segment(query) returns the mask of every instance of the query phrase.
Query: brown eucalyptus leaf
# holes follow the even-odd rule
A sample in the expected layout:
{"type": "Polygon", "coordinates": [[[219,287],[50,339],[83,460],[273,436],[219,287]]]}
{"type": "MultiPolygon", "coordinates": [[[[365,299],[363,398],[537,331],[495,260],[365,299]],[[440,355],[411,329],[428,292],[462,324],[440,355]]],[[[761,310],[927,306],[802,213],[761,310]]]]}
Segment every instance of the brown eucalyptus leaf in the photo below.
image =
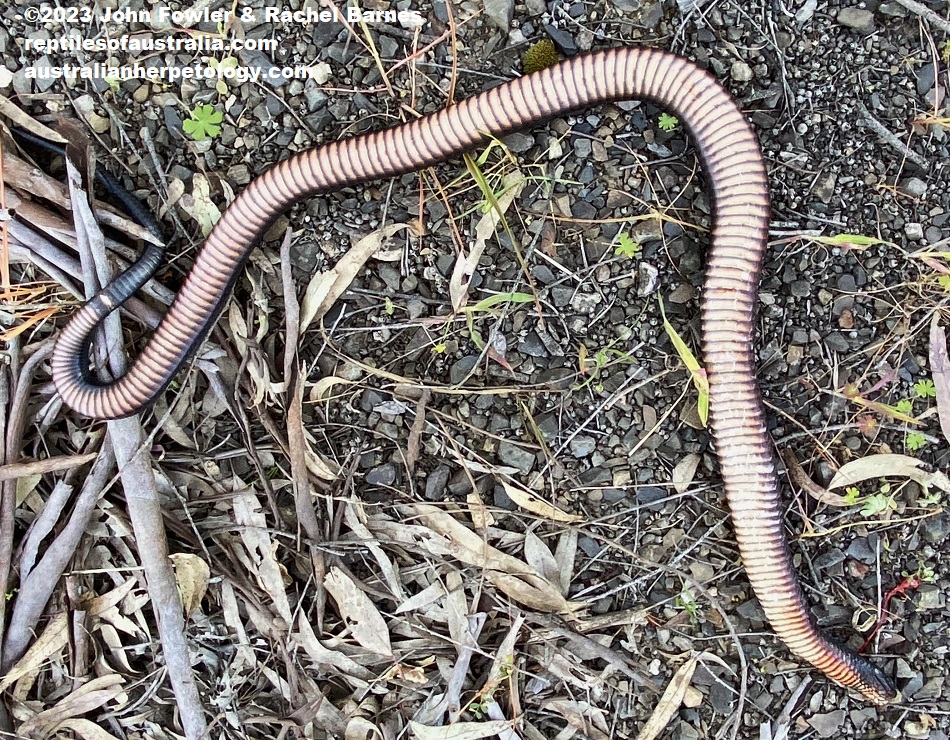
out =
{"type": "Polygon", "coordinates": [[[353,581],[351,577],[338,567],[332,567],[324,579],[324,586],[336,603],[341,617],[344,619],[354,638],[361,646],[372,652],[389,658],[393,657],[388,628],[385,620],[367,594],[353,581]]]}
{"type": "Polygon", "coordinates": [[[189,617],[198,608],[206,593],[210,578],[210,568],[204,560],[193,554],[187,553],[174,553],[169,556],[173,563],[178,587],[185,616],[189,617]]]}

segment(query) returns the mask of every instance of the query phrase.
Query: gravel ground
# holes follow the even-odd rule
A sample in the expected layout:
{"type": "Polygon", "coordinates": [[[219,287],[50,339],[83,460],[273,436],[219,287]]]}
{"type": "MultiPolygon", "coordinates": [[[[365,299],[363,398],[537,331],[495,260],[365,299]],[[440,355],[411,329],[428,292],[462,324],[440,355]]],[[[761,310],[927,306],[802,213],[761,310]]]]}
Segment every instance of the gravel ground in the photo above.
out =
{"type": "MultiPolygon", "coordinates": [[[[312,381],[339,378],[329,401],[312,388],[304,413],[314,449],[347,473],[324,487],[328,556],[361,579],[374,602],[391,617],[396,605],[371,554],[353,544],[359,532],[340,522],[339,502],[355,492],[371,516],[404,517],[399,503],[434,503],[455,512],[491,511],[491,522],[477,531],[493,546],[538,568],[567,569],[565,597],[586,607],[583,619],[557,629],[539,606],[504,594],[475,567],[458,567],[470,609],[488,615],[466,686],[468,699],[486,683],[494,653],[520,615],[526,618],[513,660],[522,675],[516,712],[505,689],[496,697],[509,718],[522,713],[531,737],[556,737],[572,724],[581,735],[633,737],[658,703],[643,681],[662,687],[691,654],[703,653],[684,706],[670,719],[666,737],[947,737],[950,729],[950,687],[945,688],[950,520],[931,491],[900,478],[867,480],[859,493],[888,503],[882,511],[827,507],[787,484],[787,521],[798,571],[822,629],[857,648],[863,641],[855,630],[905,574],[922,572],[926,582],[906,598],[895,597],[873,652],[904,693],[900,708],[875,709],[798,664],[769,631],[738,562],[709,434],[698,420],[695,391],[662,324],[658,298],[679,335],[695,349],[710,203],[695,151],[681,126],[663,131],[657,107],[638,102],[599,107],[508,137],[479,165],[497,195],[504,177],[520,172],[527,180],[506,213],[507,227],[487,241],[469,290],[469,308],[492,294],[536,294],[539,303],[510,301],[451,316],[450,294],[460,246],[469,252],[485,198],[461,163],[300,203],[276,227],[294,226],[294,272],[301,296],[313,271],[329,269],[356,238],[390,223],[414,225],[388,241],[394,260],[370,260],[319,328],[307,331],[301,351],[312,381]],[[515,483],[583,520],[552,523],[511,495],[515,483]],[[421,387],[457,389],[419,396],[421,387]]],[[[443,40],[411,63],[413,33],[383,24],[372,29],[386,78],[370,54],[337,24],[246,27],[247,35],[281,39],[273,62],[330,65],[327,84],[230,85],[223,94],[210,83],[187,82],[176,88],[123,83],[120,94],[82,81],[68,91],[75,108],[124,157],[152,148],[168,182],[180,180],[190,193],[197,173],[208,174],[216,202],[292,151],[440,109],[451,80],[458,100],[517,74],[527,43],[550,37],[564,54],[623,43],[654,45],[684,54],[712,70],[747,110],[766,152],[773,198],[773,247],[760,288],[759,381],[769,406],[769,429],[780,451],[792,451],[813,481],[826,485],[843,464],[887,452],[908,454],[946,472],[950,449],[920,382],[931,378],[927,336],[934,311],[947,318],[947,291],[915,252],[950,237],[950,127],[925,123],[945,101],[948,63],[939,57],[950,37],[896,2],[753,4],[715,1],[684,19],[674,2],[529,3],[525,5],[477,7],[413,4],[427,22],[419,48],[456,28],[456,58],[443,40]],[[225,113],[220,136],[191,143],[182,131],[187,112],[205,103],[225,113]],[[921,447],[906,424],[869,406],[910,400],[921,421],[921,447]],[[841,234],[875,237],[878,243],[814,241],[841,234]]],[[[253,348],[280,378],[283,316],[276,243],[270,242],[237,285],[235,310],[248,321],[269,304],[270,328],[253,348]]],[[[195,414],[189,434],[199,451],[178,449],[173,438],[158,439],[173,466],[220,464],[212,479],[254,478],[233,420],[195,414]]],[[[327,695],[338,709],[360,712],[397,733],[446,684],[448,659],[429,645],[442,662],[414,692],[375,693],[376,715],[337,681],[327,695]]],[[[177,254],[160,278],[173,287],[189,265],[201,235],[186,209],[163,219],[177,254]]],[[[13,39],[43,35],[7,11],[0,49],[9,70],[21,66],[13,39]]],[[[65,87],[36,85],[15,74],[11,87],[42,114],[65,87]]],[[[415,568],[446,574],[409,549],[394,549],[411,594],[421,587],[415,568]]],[[[158,211],[151,157],[131,158],[135,188],[158,211]]],[[[229,707],[244,720],[281,704],[246,695],[229,707]]],[[[412,664],[410,638],[444,631],[420,616],[403,635],[403,663],[412,664]]],[[[274,448],[269,429],[252,414],[249,436],[260,450],[274,448]]],[[[290,568],[300,607],[310,610],[307,573],[290,568]]],[[[237,370],[248,403],[263,383],[237,370]]],[[[270,388],[259,393],[278,415],[283,395],[270,388]]],[[[204,380],[192,378],[182,392],[204,396],[204,380]]],[[[295,536],[293,517],[268,524],[295,536]]],[[[215,670],[206,668],[206,692],[220,688],[215,670]]],[[[946,19],[947,3],[924,3],[946,19]]],[[[266,453],[264,462],[280,467],[280,454],[266,453]]]]}

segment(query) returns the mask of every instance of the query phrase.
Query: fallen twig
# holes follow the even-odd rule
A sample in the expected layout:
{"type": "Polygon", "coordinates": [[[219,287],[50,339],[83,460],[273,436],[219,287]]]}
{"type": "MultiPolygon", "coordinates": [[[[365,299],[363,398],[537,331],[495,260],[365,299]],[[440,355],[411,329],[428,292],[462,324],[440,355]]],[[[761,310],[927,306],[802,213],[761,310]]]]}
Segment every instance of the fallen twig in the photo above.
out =
{"type": "MultiPolygon", "coordinates": [[[[108,422],[112,448],[115,455],[136,540],[139,544],[138,551],[145,573],[148,590],[159,631],[164,660],[175,697],[183,729],[188,738],[207,738],[207,726],[190,659],[182,607],[174,572],[169,558],[162,509],[139,417],[134,417],[108,422]]],[[[67,159],[67,169],[73,213],[76,223],[77,245],[89,266],[84,265],[86,291],[89,295],[112,278],[101,233],[78,186],[78,173],[67,159]]],[[[109,347],[122,348],[122,334],[118,313],[112,312],[103,323],[109,347]]],[[[125,353],[120,350],[107,353],[110,369],[117,378],[126,372],[125,353]]]]}
{"type": "Polygon", "coordinates": [[[925,170],[929,169],[929,163],[923,157],[912,150],[894,134],[874,117],[861,100],[857,103],[866,123],[881,139],[919,167],[925,170]]]}
{"type": "MultiPolygon", "coordinates": [[[[39,621],[52,593],[73,557],[98,503],[100,496],[113,474],[115,459],[107,444],[100,452],[83,484],[67,523],[35,564],[39,543],[51,523],[38,518],[24,545],[21,561],[20,587],[3,644],[3,659],[0,670],[7,671],[22,657],[35,635],[35,626],[39,621]]],[[[47,505],[55,510],[58,497],[51,495],[47,505]]]]}
{"type": "Polygon", "coordinates": [[[59,456],[42,460],[14,463],[0,466],[0,481],[13,480],[33,475],[40,475],[48,473],[58,472],[80,466],[92,461],[98,456],[95,452],[84,455],[59,456]]]}
{"type": "Polygon", "coordinates": [[[915,0],[897,0],[898,3],[914,13],[920,16],[945,32],[950,33],[950,22],[915,0]]]}

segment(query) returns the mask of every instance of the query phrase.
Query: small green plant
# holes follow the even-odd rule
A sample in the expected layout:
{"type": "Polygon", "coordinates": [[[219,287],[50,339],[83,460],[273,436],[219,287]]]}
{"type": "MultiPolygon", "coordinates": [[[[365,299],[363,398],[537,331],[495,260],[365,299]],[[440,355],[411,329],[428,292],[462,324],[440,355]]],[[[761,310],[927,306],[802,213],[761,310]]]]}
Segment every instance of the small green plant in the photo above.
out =
{"type": "Polygon", "coordinates": [[[202,105],[196,107],[191,113],[191,118],[183,121],[183,129],[192,139],[199,141],[213,138],[221,132],[221,123],[223,119],[223,114],[210,105],[202,105]]]}
{"type": "Polygon", "coordinates": [[[870,495],[864,500],[861,515],[867,517],[881,516],[883,518],[887,516],[890,511],[896,510],[897,506],[896,501],[890,489],[890,483],[882,484],[878,493],[870,495]]]}
{"type": "Polygon", "coordinates": [[[677,127],[679,123],[678,118],[665,112],[660,114],[657,125],[662,130],[666,132],[671,131],[677,127]]]}
{"type": "Polygon", "coordinates": [[[591,356],[586,346],[581,342],[578,354],[578,365],[580,373],[589,377],[574,390],[580,390],[591,384],[597,392],[603,392],[603,384],[598,381],[602,371],[614,364],[622,363],[633,364],[635,359],[629,354],[613,348],[620,339],[619,338],[606,347],[599,349],[591,356]]]}
{"type": "Polygon", "coordinates": [[[856,384],[850,383],[845,385],[841,392],[841,396],[850,401],[880,415],[908,424],[919,425],[920,421],[901,408],[907,409],[904,400],[896,405],[890,405],[865,398],[856,384]]]}
{"type": "Polygon", "coordinates": [[[534,301],[534,297],[529,294],[517,292],[493,294],[472,306],[466,306],[461,309],[466,316],[470,339],[481,352],[485,347],[485,343],[480,333],[474,326],[474,320],[477,313],[491,313],[491,309],[495,306],[502,303],[529,303],[534,301]]]}
{"type": "Polygon", "coordinates": [[[909,416],[913,414],[913,399],[902,399],[897,403],[895,407],[900,413],[905,414],[909,416]]]}
{"type": "Polygon", "coordinates": [[[684,610],[689,616],[692,623],[696,623],[699,612],[699,607],[695,597],[689,589],[684,585],[680,593],[676,598],[676,605],[684,610]]]}
{"type": "Polygon", "coordinates": [[[937,279],[937,283],[943,288],[948,291],[950,291],[950,276],[944,275],[940,275],[937,279]]]}
{"type": "Polygon", "coordinates": [[[467,707],[476,720],[480,721],[487,718],[490,705],[492,701],[490,697],[480,701],[474,701],[467,707]]]}
{"type": "Polygon", "coordinates": [[[944,44],[941,53],[941,59],[946,63],[950,63],[950,38],[944,44]]]}
{"type": "Polygon", "coordinates": [[[936,398],[936,389],[932,379],[921,379],[914,384],[914,390],[920,398],[936,398]]]}
{"type": "Polygon", "coordinates": [[[901,575],[905,578],[918,578],[921,582],[932,583],[936,582],[936,573],[933,569],[926,565],[922,561],[918,561],[918,569],[914,572],[904,571],[901,575]]]}
{"type": "Polygon", "coordinates": [[[927,443],[926,439],[920,432],[912,432],[907,435],[905,442],[907,449],[913,452],[922,449],[927,443]]]}
{"type": "Polygon", "coordinates": [[[918,505],[924,507],[933,507],[940,506],[941,500],[941,492],[935,487],[932,489],[925,489],[923,495],[919,496],[917,501],[918,505]]]}
{"type": "Polygon", "coordinates": [[[856,487],[850,486],[846,488],[846,493],[844,497],[845,502],[849,505],[853,505],[857,504],[860,497],[860,490],[856,487]]]}
{"type": "MultiPolygon", "coordinates": [[[[210,58],[207,60],[210,67],[216,71],[225,70],[229,70],[231,74],[238,67],[238,59],[234,57],[228,56],[221,60],[210,58]]],[[[228,90],[227,84],[223,78],[219,78],[216,83],[215,88],[220,95],[225,95],[228,90]]]]}
{"type": "Polygon", "coordinates": [[[640,244],[633,239],[628,233],[624,232],[618,236],[618,245],[615,251],[615,255],[631,259],[637,256],[640,252],[642,248],[640,244]]]}
{"type": "Polygon", "coordinates": [[[523,70],[526,75],[546,68],[552,66],[560,61],[555,45],[551,39],[542,39],[528,48],[523,54],[522,58],[523,70]]]}

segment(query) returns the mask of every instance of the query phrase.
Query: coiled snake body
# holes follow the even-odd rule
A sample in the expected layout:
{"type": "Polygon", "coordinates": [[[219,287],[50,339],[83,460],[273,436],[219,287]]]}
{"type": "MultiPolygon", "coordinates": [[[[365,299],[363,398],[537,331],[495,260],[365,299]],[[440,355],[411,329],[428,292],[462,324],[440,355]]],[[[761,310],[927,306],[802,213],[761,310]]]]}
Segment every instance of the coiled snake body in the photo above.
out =
{"type": "Polygon", "coordinates": [[[418,170],[471,150],[491,136],[501,136],[565,113],[604,102],[636,98],[650,99],[674,111],[691,131],[703,161],[714,199],[715,219],[707,267],[702,314],[703,350],[710,391],[711,424],[740,552],[751,584],[773,629],[794,653],[842,685],[856,689],[871,701],[882,705],[894,699],[897,691],[883,673],[864,658],[828,641],[815,629],[793,569],[784,534],[776,469],[755,374],[753,343],[758,281],[765,253],[770,212],[766,169],[756,137],[731,97],[711,75],[685,59],[657,49],[615,49],[576,58],[499,86],[429,116],[393,128],[337,142],[294,155],[255,179],[228,208],[206,241],[173,305],[127,374],[110,384],[99,384],[89,370],[89,338],[102,319],[141,286],[156,269],[162,255],[152,250],[76,313],[58,339],[52,361],[53,381],[66,404],[84,415],[105,420],[131,415],[149,404],[161,393],[215,321],[251,249],[278,215],[300,198],[418,170]]]}

